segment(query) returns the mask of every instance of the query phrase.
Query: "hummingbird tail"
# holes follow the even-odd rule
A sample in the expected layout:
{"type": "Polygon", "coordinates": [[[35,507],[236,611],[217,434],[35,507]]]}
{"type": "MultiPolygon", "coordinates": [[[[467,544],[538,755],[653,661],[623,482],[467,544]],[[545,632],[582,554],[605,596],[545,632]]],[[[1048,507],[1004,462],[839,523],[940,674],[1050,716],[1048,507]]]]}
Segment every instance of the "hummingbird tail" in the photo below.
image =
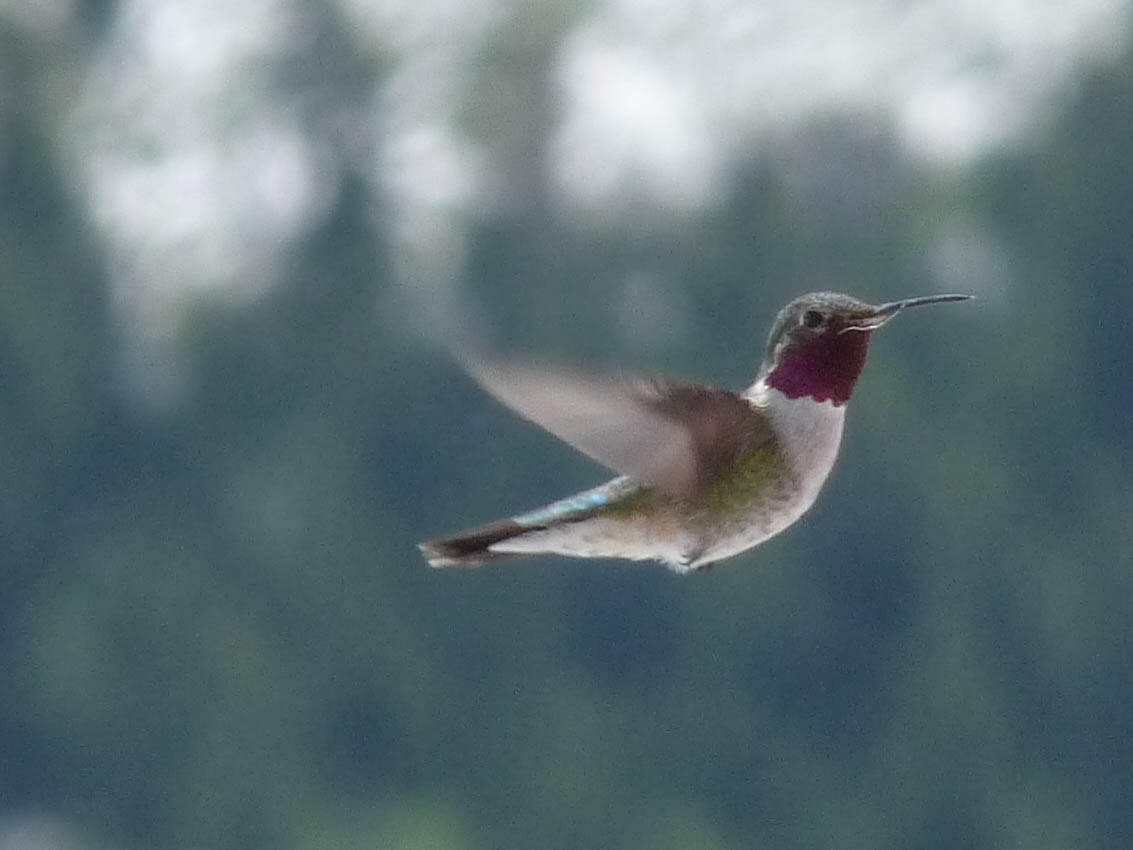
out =
{"type": "Polygon", "coordinates": [[[490,551],[492,545],[532,530],[520,525],[509,518],[451,536],[421,543],[419,548],[432,567],[472,567],[495,561],[517,557],[517,553],[506,553],[490,551]]]}

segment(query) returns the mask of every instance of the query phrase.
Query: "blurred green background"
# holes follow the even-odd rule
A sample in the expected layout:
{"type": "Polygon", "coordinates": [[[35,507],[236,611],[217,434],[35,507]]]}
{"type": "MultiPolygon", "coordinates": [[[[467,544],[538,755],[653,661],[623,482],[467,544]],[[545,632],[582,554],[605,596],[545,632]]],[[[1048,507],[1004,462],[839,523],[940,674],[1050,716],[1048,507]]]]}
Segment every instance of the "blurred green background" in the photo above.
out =
{"type": "Polygon", "coordinates": [[[391,848],[699,848],[1126,848],[1133,845],[1133,64],[1125,4],[988,3],[986,13],[945,3],[803,4],[493,3],[60,1],[0,8],[0,848],[391,848]],[[774,312],[797,293],[825,287],[879,300],[943,291],[974,292],[978,302],[905,316],[879,335],[849,416],[842,459],[813,513],[786,534],[705,574],[679,578],[658,567],[544,558],[473,571],[429,571],[415,541],[528,508],[601,480],[604,471],[494,405],[442,353],[445,341],[472,337],[551,360],[662,371],[739,388],[752,377],[774,312]]]}

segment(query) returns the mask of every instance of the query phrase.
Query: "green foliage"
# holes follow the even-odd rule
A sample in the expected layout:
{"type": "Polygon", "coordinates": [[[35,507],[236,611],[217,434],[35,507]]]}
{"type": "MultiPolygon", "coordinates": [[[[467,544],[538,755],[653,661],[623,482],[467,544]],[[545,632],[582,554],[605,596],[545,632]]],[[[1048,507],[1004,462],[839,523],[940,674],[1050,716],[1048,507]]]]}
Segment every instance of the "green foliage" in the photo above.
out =
{"type": "Polygon", "coordinates": [[[262,300],[240,307],[199,306],[179,341],[191,364],[184,398],[156,414],[124,392],[103,258],[77,201],[61,184],[49,118],[26,108],[4,127],[0,210],[0,532],[0,817],[43,811],[73,825],[88,846],[184,848],[789,848],[1122,847],[1133,838],[1133,680],[1128,674],[1133,570],[1131,431],[1133,212],[1129,165],[1133,82],[1128,62],[1088,79],[1044,139],[943,186],[902,160],[891,141],[835,117],[804,131],[790,158],[750,161],[723,206],[694,220],[622,222],[618,233],[586,229],[539,208],[478,221],[469,250],[468,289],[509,342],[545,355],[646,365],[610,285],[638,275],[679,292],[687,333],[655,336],[651,354],[676,373],[739,386],[750,378],[775,309],[803,289],[834,287],[879,300],[926,292],[938,224],[955,216],[981,223],[1009,258],[1010,281],[988,281],[984,299],[949,313],[909,315],[879,336],[850,417],[843,461],[810,518],[783,536],[704,575],[679,578],[656,568],[546,559],[475,571],[430,572],[415,552],[415,540],[538,504],[600,479],[601,472],[506,416],[381,309],[394,283],[383,216],[346,165],[332,214],[293,248],[288,272],[262,300]]]}

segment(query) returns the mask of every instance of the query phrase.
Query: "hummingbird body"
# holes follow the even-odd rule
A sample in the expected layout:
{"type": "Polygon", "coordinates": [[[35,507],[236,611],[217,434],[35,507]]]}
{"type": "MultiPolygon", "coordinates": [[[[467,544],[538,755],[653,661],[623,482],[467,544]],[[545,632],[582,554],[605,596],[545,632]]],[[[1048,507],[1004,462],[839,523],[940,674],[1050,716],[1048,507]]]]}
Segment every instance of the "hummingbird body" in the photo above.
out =
{"type": "Polygon", "coordinates": [[[604,484],[530,512],[420,546],[432,566],[470,566],[504,558],[538,553],[660,561],[679,572],[694,570],[739,553],[781,532],[801,517],[815,501],[837,458],[848,400],[864,365],[872,332],[906,306],[968,298],[964,296],[933,296],[876,306],[837,293],[816,293],[794,300],[777,316],[756,381],[743,393],[664,379],[599,378],[579,373],[497,363],[473,364],[473,375],[501,401],[622,475],[604,484]]]}

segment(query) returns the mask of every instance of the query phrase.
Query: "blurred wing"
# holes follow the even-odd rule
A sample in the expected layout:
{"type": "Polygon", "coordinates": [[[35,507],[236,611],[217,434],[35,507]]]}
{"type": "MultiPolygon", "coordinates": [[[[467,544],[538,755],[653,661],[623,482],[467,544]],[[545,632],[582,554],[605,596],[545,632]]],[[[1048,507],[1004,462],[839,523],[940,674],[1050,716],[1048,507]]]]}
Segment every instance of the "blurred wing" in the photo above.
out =
{"type": "Polygon", "coordinates": [[[734,457],[737,451],[771,436],[763,418],[739,395],[723,389],[657,378],[597,376],[575,371],[499,362],[471,363],[470,372],[498,400],[602,464],[678,496],[691,495],[711,479],[713,473],[734,457]]]}

